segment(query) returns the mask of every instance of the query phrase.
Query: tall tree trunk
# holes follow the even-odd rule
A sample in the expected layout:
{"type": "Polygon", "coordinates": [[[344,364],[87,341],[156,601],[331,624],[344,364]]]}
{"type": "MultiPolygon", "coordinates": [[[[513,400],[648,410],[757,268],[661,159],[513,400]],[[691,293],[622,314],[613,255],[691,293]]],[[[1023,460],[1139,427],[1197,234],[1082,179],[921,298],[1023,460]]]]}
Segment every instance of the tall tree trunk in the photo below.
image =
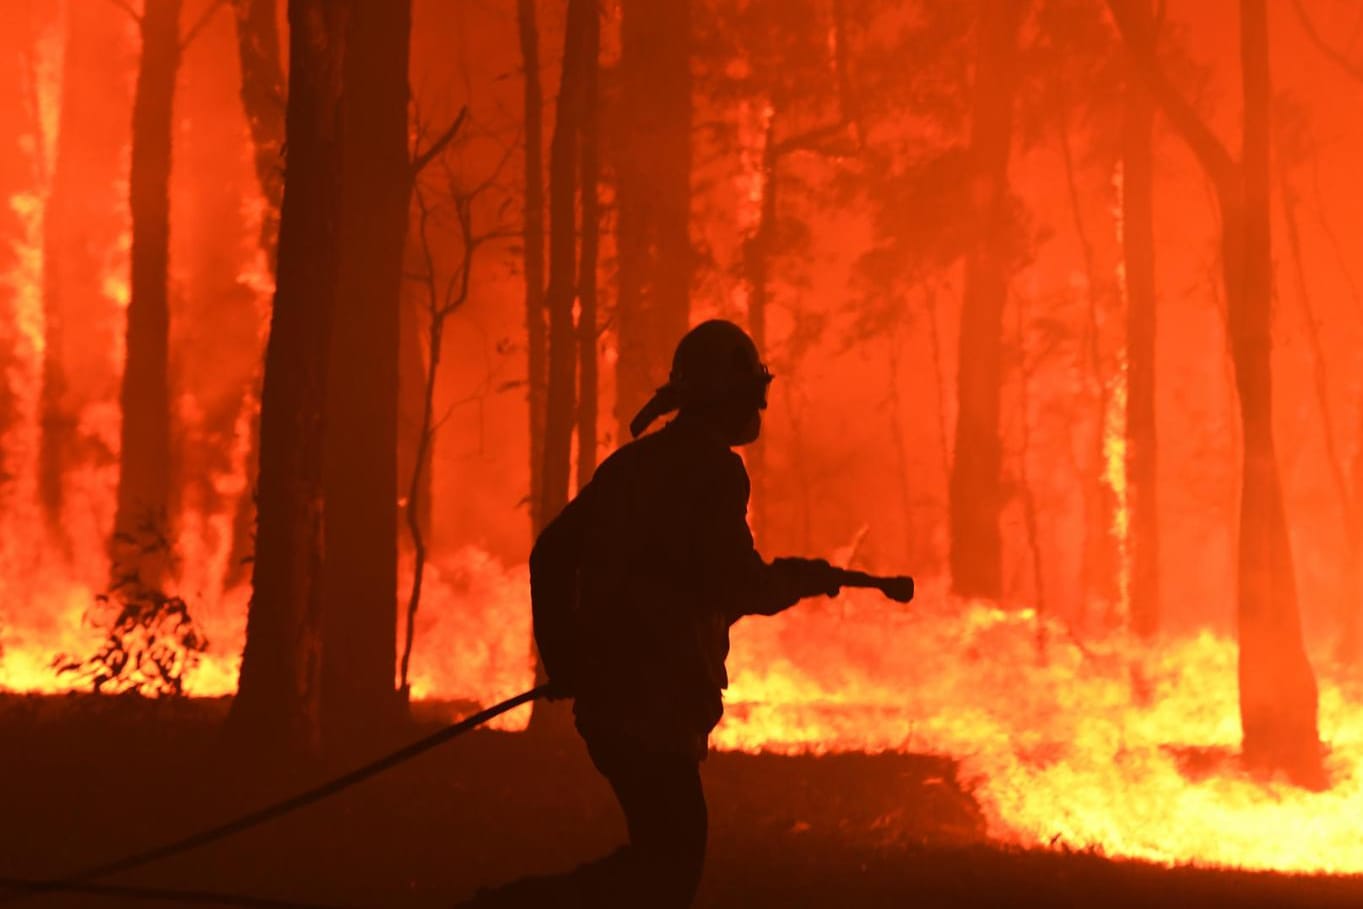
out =
{"type": "Polygon", "coordinates": [[[231,0],[236,19],[238,56],[241,72],[241,99],[252,137],[254,169],[266,204],[261,221],[261,247],[266,253],[273,272],[276,262],[279,216],[283,193],[283,148],[285,136],[285,83],[277,21],[277,0],[231,0]]]}
{"type": "Polygon", "coordinates": [[[518,22],[524,74],[524,118],[525,124],[523,258],[525,285],[525,317],[528,341],[527,391],[530,445],[530,503],[532,534],[536,536],[546,523],[542,514],[545,416],[547,379],[547,342],[544,301],[545,281],[544,245],[543,140],[542,125],[543,103],[539,72],[538,37],[535,0],[517,0],[518,22]]]}
{"type": "Polygon", "coordinates": [[[1244,111],[1242,198],[1223,200],[1224,256],[1231,337],[1244,441],[1238,573],[1239,675],[1244,754],[1251,764],[1287,770],[1306,783],[1323,783],[1317,716],[1317,687],[1302,641],[1293,564],[1275,450],[1272,419],[1271,333],[1272,265],[1270,234],[1270,75],[1266,0],[1241,0],[1241,44],[1244,111]]]}
{"type": "Polygon", "coordinates": [[[688,325],[692,260],[689,236],[692,107],[690,65],[691,0],[658,3],[651,0],[622,0],[620,73],[623,135],[616,159],[618,212],[617,237],[620,279],[616,308],[617,346],[615,416],[620,440],[628,439],[628,424],[637,411],[667,378],[673,349],[688,325]]]}
{"type": "Polygon", "coordinates": [[[1156,321],[1155,254],[1153,215],[1153,132],[1154,104],[1147,90],[1134,76],[1128,79],[1122,125],[1122,236],[1127,315],[1127,385],[1126,440],[1130,625],[1137,634],[1148,638],[1158,630],[1160,621],[1155,396],[1155,335],[1156,321]]]}
{"type": "MultiPolygon", "coordinates": [[[[278,230],[283,191],[286,90],[276,12],[278,0],[232,0],[236,19],[238,54],[241,72],[241,98],[252,138],[254,167],[265,204],[260,226],[260,242],[273,276],[277,269],[278,230]]],[[[255,489],[258,483],[259,449],[259,421],[257,417],[250,422],[249,453],[247,457],[247,492],[238,500],[233,523],[233,545],[226,582],[231,585],[245,577],[254,547],[254,528],[256,513],[255,489]]]]}
{"type": "Polygon", "coordinates": [[[112,3],[90,3],[67,16],[57,151],[44,225],[44,261],[62,266],[44,268],[44,347],[39,489],[53,541],[69,548],[68,529],[63,525],[64,479],[75,467],[110,464],[113,439],[81,426],[81,414],[93,403],[113,400],[117,397],[116,365],[105,352],[119,349],[120,322],[118,306],[105,283],[124,226],[119,185],[126,177],[124,152],[128,133],[127,115],[131,84],[126,64],[128,17],[112,3]]]}
{"type": "Polygon", "coordinates": [[[562,74],[556,110],[556,122],[550,150],[550,240],[549,281],[546,296],[549,326],[548,377],[542,515],[546,523],[554,518],[568,501],[572,434],[574,426],[574,396],[576,347],[572,308],[576,294],[576,211],[578,144],[583,111],[587,34],[593,12],[591,0],[569,0],[562,74]]]}
{"type": "Polygon", "coordinates": [[[1152,18],[1148,6],[1136,0],[1109,0],[1109,7],[1152,93],[1216,186],[1222,226],[1221,246],[1231,352],[1239,401],[1243,445],[1237,575],[1238,679],[1244,758],[1253,767],[1281,771],[1305,786],[1325,784],[1319,735],[1316,681],[1303,645],[1291,549],[1274,445],[1272,412],[1271,329],[1272,269],[1270,223],[1270,81],[1266,0],[1240,0],[1243,119],[1242,157],[1239,163],[1170,84],[1156,60],[1152,18]]]}
{"type": "MultiPolygon", "coordinates": [[[[545,429],[539,517],[547,525],[568,502],[574,416],[576,341],[573,321],[573,305],[576,294],[576,232],[575,228],[578,148],[585,96],[586,56],[596,13],[593,0],[569,0],[565,29],[564,52],[554,131],[550,151],[550,221],[549,280],[545,301],[549,322],[545,429]]],[[[566,713],[555,704],[536,704],[530,721],[536,730],[560,731],[566,725],[566,713]]],[[[535,656],[536,683],[545,681],[543,666],[535,656]]]]}
{"type": "Polygon", "coordinates": [[[324,433],[330,340],[341,250],[342,87],[353,0],[289,0],[290,61],[285,192],[281,214],[278,278],[267,351],[261,415],[261,456],[257,554],[253,564],[253,586],[239,686],[228,720],[234,738],[287,754],[316,753],[321,745],[320,715],[323,599],[324,433]]]}
{"type": "MultiPolygon", "coordinates": [[[[765,358],[767,354],[767,318],[770,258],[775,232],[778,158],[775,133],[776,116],[772,115],[765,131],[760,179],[761,197],[758,221],[752,235],[744,245],[744,262],[749,292],[748,307],[748,328],[760,355],[765,358]]],[[[767,469],[765,444],[760,438],[748,447],[745,458],[751,481],[750,517],[754,536],[760,544],[764,542],[768,523],[767,500],[767,469]]]]}
{"type": "Polygon", "coordinates": [[[408,150],[408,68],[411,21],[411,0],[357,3],[344,60],[343,119],[344,124],[340,270],[327,381],[325,484],[326,510],[325,612],[323,618],[323,729],[328,745],[352,746],[392,722],[397,704],[395,694],[398,498],[397,421],[402,270],[411,186],[408,150]]]}
{"type": "Polygon", "coordinates": [[[981,5],[977,25],[977,53],[970,152],[975,166],[974,199],[979,217],[979,237],[966,257],[958,363],[958,410],[950,491],[952,589],[960,596],[998,598],[1002,595],[1002,553],[999,518],[1003,503],[999,422],[1002,364],[1002,323],[1011,270],[1008,165],[1011,152],[1018,30],[1026,4],[1020,0],[986,0],[981,5]]]}
{"type": "Polygon", "coordinates": [[[580,366],[577,431],[578,445],[577,486],[580,490],[591,478],[597,463],[598,387],[597,337],[598,289],[597,271],[598,267],[600,226],[599,181],[599,122],[600,118],[599,73],[600,15],[594,0],[589,5],[590,20],[585,26],[581,129],[581,214],[582,218],[578,296],[579,300],[578,355],[580,366]]]}
{"type": "Polygon", "coordinates": [[[175,87],[180,58],[179,23],[181,0],[147,0],[140,23],[142,47],[134,104],[130,199],[132,222],[131,299],[127,312],[126,357],[121,396],[122,419],[119,482],[113,544],[115,577],[136,572],[143,584],[155,587],[166,567],[164,550],[148,551],[147,530],[170,537],[167,512],[170,468],[170,412],[168,380],[170,203],[169,198],[175,87]]]}

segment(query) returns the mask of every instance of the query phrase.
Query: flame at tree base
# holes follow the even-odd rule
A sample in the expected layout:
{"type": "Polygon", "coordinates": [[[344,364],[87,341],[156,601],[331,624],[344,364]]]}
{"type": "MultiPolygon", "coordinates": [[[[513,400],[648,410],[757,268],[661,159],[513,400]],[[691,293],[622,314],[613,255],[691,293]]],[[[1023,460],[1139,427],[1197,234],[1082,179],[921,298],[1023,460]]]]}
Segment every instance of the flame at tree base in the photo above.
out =
{"type": "MultiPolygon", "coordinates": [[[[928,584],[914,604],[900,608],[869,592],[849,591],[837,600],[808,602],[779,617],[746,619],[734,628],[726,716],[711,740],[716,749],[782,753],[911,752],[950,755],[987,819],[990,837],[1016,846],[1069,848],[1157,862],[1330,873],[1363,873],[1363,840],[1356,828],[1363,811],[1363,727],[1358,694],[1337,678],[1320,678],[1320,717],[1332,787],[1319,793],[1251,775],[1240,765],[1235,643],[1210,632],[1147,646],[1123,635],[1079,643],[1059,624],[1042,623],[1033,612],[958,601],[928,584]]],[[[413,693],[418,699],[494,702],[530,686],[528,579],[523,565],[507,568],[477,549],[466,549],[430,567],[413,656],[413,693]]],[[[79,628],[90,592],[72,584],[43,628],[5,626],[0,657],[0,688],[53,693],[72,686],[50,668],[54,649],[97,642],[97,629],[79,628]]],[[[187,680],[186,691],[195,697],[228,694],[235,685],[246,590],[226,593],[210,612],[210,649],[187,680]]],[[[523,728],[527,709],[505,717],[502,728],[523,728]]]]}

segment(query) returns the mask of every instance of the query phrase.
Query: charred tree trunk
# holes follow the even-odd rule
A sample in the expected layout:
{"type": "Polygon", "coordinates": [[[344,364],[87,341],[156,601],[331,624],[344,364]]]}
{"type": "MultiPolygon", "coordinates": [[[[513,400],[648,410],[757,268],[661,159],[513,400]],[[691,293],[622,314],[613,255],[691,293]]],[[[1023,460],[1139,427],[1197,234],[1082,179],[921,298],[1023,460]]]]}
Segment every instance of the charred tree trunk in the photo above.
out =
{"type": "Polygon", "coordinates": [[[283,193],[283,147],[285,136],[285,84],[276,12],[276,0],[232,0],[236,21],[238,55],[241,72],[241,100],[249,124],[253,147],[254,168],[265,202],[260,229],[261,248],[267,253],[272,272],[275,268],[280,209],[283,193]]]}
{"type": "Polygon", "coordinates": [[[597,272],[598,266],[600,226],[599,181],[600,170],[599,147],[599,70],[600,18],[596,2],[590,2],[588,14],[591,20],[585,24],[581,129],[581,238],[578,286],[579,311],[578,338],[578,358],[580,365],[577,430],[578,447],[577,488],[581,489],[591,478],[597,463],[598,387],[597,339],[598,287],[597,272]]]}
{"type": "Polygon", "coordinates": [[[952,588],[960,596],[998,599],[1002,594],[1002,551],[999,518],[1003,503],[999,426],[1003,321],[1011,268],[1008,166],[1011,151],[1018,27],[1026,4],[1017,0],[988,0],[982,4],[977,25],[978,43],[970,150],[975,169],[973,195],[979,218],[979,237],[966,257],[958,362],[958,412],[949,496],[952,588]]]}
{"type": "Polygon", "coordinates": [[[1148,638],[1156,633],[1160,624],[1155,395],[1155,335],[1156,321],[1155,254],[1153,216],[1153,133],[1154,103],[1146,89],[1133,77],[1127,86],[1122,128],[1123,156],[1121,212],[1124,271],[1127,311],[1127,380],[1126,447],[1127,497],[1129,521],[1130,625],[1137,634],[1148,638]]]}
{"type": "Polygon", "coordinates": [[[326,513],[325,612],[323,618],[323,730],[328,745],[351,746],[391,724],[395,714],[398,501],[397,422],[402,271],[411,184],[408,148],[408,67],[411,20],[411,0],[356,3],[344,61],[342,171],[341,254],[327,384],[325,483],[326,513]]]}
{"type": "MultiPolygon", "coordinates": [[[[233,0],[241,78],[241,98],[252,136],[254,169],[265,203],[260,226],[260,245],[267,258],[271,274],[276,273],[279,220],[283,191],[283,153],[285,134],[285,84],[276,12],[276,0],[233,0]]],[[[249,452],[247,458],[247,492],[238,500],[233,523],[233,545],[226,582],[231,585],[244,578],[254,546],[253,530],[256,512],[255,491],[258,480],[259,442],[259,418],[250,421],[249,452]]]]}
{"type": "Polygon", "coordinates": [[[113,361],[99,354],[116,349],[121,327],[116,304],[105,284],[124,223],[119,215],[122,206],[118,186],[126,176],[123,165],[130,84],[123,64],[128,26],[125,14],[112,3],[92,3],[69,15],[64,55],[58,146],[44,224],[44,262],[61,262],[61,268],[44,268],[44,346],[39,491],[53,541],[66,548],[71,542],[62,521],[65,476],[77,466],[111,463],[112,440],[81,426],[81,414],[91,403],[114,400],[118,392],[113,361]]]}
{"type": "MultiPolygon", "coordinates": [[[[575,362],[578,339],[573,326],[573,305],[576,294],[576,207],[578,144],[582,129],[588,49],[596,12],[594,0],[569,0],[561,80],[550,152],[550,234],[549,281],[545,301],[548,317],[548,379],[541,487],[543,497],[539,513],[546,525],[568,504],[571,452],[574,423],[575,362]]],[[[566,724],[566,713],[557,705],[538,703],[532,714],[532,726],[538,730],[557,731],[566,724]]],[[[536,682],[545,681],[542,665],[536,657],[536,682]]]]}
{"type": "Polygon", "coordinates": [[[692,257],[689,236],[691,149],[690,0],[657,3],[650,0],[623,0],[620,72],[623,136],[616,160],[618,212],[617,235],[620,280],[617,304],[616,420],[619,440],[627,440],[629,420],[668,376],[672,352],[688,325],[692,257]]]}
{"type": "Polygon", "coordinates": [[[528,342],[527,391],[530,443],[530,502],[532,534],[536,536],[546,523],[542,513],[545,416],[547,379],[547,343],[544,302],[545,278],[544,252],[543,137],[542,132],[543,102],[539,74],[539,58],[535,0],[517,0],[518,20],[524,75],[524,113],[525,127],[523,257],[525,284],[525,314],[528,342]]]}
{"type": "MultiPolygon", "coordinates": [[[[778,155],[776,146],[775,117],[773,115],[765,132],[761,170],[761,201],[758,223],[743,249],[749,294],[748,305],[748,328],[760,355],[765,358],[767,354],[767,323],[769,264],[775,234],[778,155]]],[[[748,447],[745,458],[751,481],[750,514],[753,535],[759,543],[763,543],[768,520],[766,488],[767,470],[765,445],[760,438],[748,447]]]]}
{"type": "Polygon", "coordinates": [[[1273,436],[1271,354],[1272,261],[1270,235],[1270,112],[1271,98],[1266,0],[1241,0],[1241,49],[1244,92],[1243,197],[1223,199],[1224,256],[1231,339],[1244,440],[1238,573],[1239,675],[1244,754],[1251,764],[1287,770],[1306,783],[1324,782],[1317,719],[1317,687],[1302,641],[1293,563],[1273,436]]]}
{"type": "Polygon", "coordinates": [[[285,192],[281,216],[278,279],[267,351],[261,415],[261,457],[257,555],[253,564],[253,587],[239,687],[228,721],[235,739],[288,754],[317,753],[321,743],[320,706],[322,674],[324,435],[330,341],[341,251],[342,86],[353,0],[289,0],[290,62],[285,192]]]}
{"type": "Polygon", "coordinates": [[[1130,0],[1110,0],[1110,7],[1154,95],[1208,173],[1216,188],[1222,223],[1221,244],[1231,352],[1239,401],[1243,446],[1237,578],[1238,674],[1244,757],[1252,767],[1285,772],[1302,785],[1319,786],[1325,783],[1318,729],[1317,687],[1302,639],[1293,565],[1273,435],[1271,352],[1272,265],[1270,231],[1270,88],[1266,0],[1240,0],[1244,124],[1242,158],[1238,163],[1195,112],[1169,84],[1156,60],[1149,11],[1130,0]]]}
{"type": "Polygon", "coordinates": [[[576,215],[578,140],[581,131],[588,26],[594,13],[591,0],[569,0],[563,67],[550,155],[550,236],[549,280],[546,297],[549,326],[548,379],[545,439],[542,515],[547,524],[568,501],[575,393],[576,353],[573,308],[576,291],[576,215]]]}
{"type": "Polygon", "coordinates": [[[175,84],[180,60],[179,17],[182,0],[147,0],[140,22],[142,49],[134,103],[130,203],[132,220],[131,300],[127,311],[126,356],[120,403],[122,416],[119,483],[113,545],[115,577],[137,574],[143,584],[155,588],[165,567],[165,551],[147,552],[147,531],[170,537],[167,512],[170,468],[169,341],[169,200],[175,84]]]}

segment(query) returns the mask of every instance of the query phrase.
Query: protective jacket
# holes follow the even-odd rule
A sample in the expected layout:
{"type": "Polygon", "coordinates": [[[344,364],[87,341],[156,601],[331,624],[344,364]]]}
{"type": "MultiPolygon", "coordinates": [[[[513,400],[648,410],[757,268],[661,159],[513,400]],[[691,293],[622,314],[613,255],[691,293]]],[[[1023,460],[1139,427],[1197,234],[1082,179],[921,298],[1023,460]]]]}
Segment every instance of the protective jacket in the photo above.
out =
{"type": "Polygon", "coordinates": [[[583,734],[625,736],[652,749],[704,754],[706,737],[722,716],[730,624],[746,614],[772,615],[806,596],[828,591],[827,562],[783,558],[767,564],[757,553],[746,519],[750,483],[741,459],[705,425],[681,415],[659,431],[623,446],[601,465],[590,482],[539,537],[530,560],[535,636],[549,679],[575,697],[577,723],[583,734]]]}

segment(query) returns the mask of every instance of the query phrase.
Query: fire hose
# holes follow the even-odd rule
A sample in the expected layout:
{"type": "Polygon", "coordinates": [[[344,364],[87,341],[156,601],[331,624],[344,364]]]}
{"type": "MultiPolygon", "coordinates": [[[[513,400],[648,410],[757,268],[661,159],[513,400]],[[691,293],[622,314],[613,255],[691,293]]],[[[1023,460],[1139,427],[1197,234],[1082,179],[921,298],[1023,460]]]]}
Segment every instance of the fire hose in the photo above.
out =
{"type": "MultiPolygon", "coordinates": [[[[172,842],[57,878],[35,879],[0,877],[0,887],[18,892],[0,899],[0,905],[12,905],[37,896],[59,893],[118,896],[192,904],[228,905],[264,909],[328,909],[317,905],[204,891],[171,890],[95,884],[100,879],[126,872],[225,839],[325,799],[414,758],[480,726],[506,712],[549,694],[551,686],[547,684],[532,688],[452,724],[398,750],[308,790],[172,842]]],[[[909,576],[885,577],[837,568],[837,580],[840,587],[875,589],[896,602],[905,603],[912,601],[916,586],[909,576]]]]}
{"type": "Polygon", "coordinates": [[[132,870],[221,840],[320,801],[414,758],[517,707],[547,695],[551,687],[546,684],[528,690],[465,718],[383,757],[301,793],[164,845],[148,849],[54,879],[0,878],[0,887],[21,892],[1,899],[0,905],[12,905],[36,896],[61,892],[116,895],[172,901],[280,909],[314,909],[304,904],[219,894],[93,885],[96,880],[132,870]]]}

